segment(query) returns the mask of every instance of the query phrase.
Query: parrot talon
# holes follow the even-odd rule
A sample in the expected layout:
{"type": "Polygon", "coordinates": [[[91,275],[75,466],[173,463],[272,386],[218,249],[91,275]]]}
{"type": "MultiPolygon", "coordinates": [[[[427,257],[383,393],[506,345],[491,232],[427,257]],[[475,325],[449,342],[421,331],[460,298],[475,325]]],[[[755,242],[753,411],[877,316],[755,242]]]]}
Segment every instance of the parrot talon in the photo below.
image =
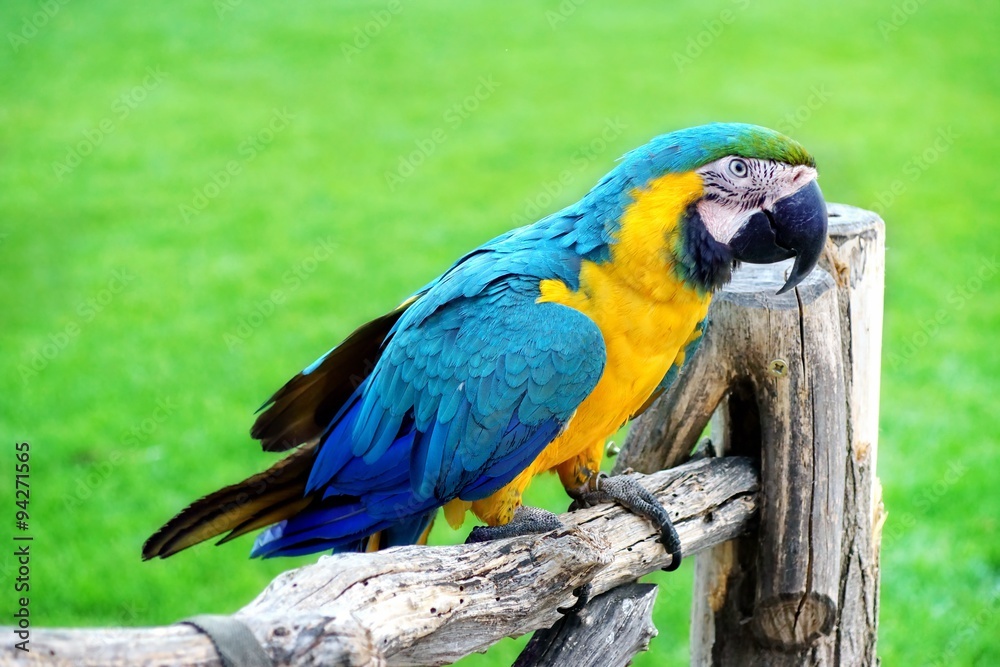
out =
{"type": "Polygon", "coordinates": [[[569,510],[591,507],[600,503],[615,502],[630,511],[651,521],[660,530],[660,540],[671,557],[671,562],[662,569],[666,571],[674,571],[679,567],[682,557],[680,538],[668,514],[660,501],[634,478],[626,475],[609,476],[603,472],[591,477],[585,486],[579,490],[569,510]]]}
{"type": "Polygon", "coordinates": [[[471,544],[532,534],[544,533],[563,528],[565,526],[554,513],[539,508],[520,506],[515,512],[511,521],[506,524],[495,526],[478,526],[473,529],[466,540],[466,544],[471,544]]]}
{"type": "Polygon", "coordinates": [[[589,601],[592,589],[590,582],[578,587],[573,590],[573,595],[577,598],[574,604],[569,607],[558,607],[557,611],[565,616],[576,615],[584,608],[589,601]]]}

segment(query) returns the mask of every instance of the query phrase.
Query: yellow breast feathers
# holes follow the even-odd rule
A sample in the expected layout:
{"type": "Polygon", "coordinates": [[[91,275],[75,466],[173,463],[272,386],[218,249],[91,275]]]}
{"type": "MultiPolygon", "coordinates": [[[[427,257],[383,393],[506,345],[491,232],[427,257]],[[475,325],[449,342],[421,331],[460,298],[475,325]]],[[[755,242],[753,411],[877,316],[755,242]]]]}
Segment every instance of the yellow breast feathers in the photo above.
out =
{"type": "Polygon", "coordinates": [[[685,284],[676,274],[671,250],[679,233],[678,223],[687,206],[702,194],[701,179],[695,173],[663,176],[652,182],[650,188],[632,193],[635,201],[625,211],[616,243],[611,248],[611,260],[603,263],[582,262],[579,290],[572,291],[561,280],[542,281],[540,300],[561,303],[583,312],[597,324],[605,339],[607,358],[604,374],[593,392],[583,403],[568,428],[543,454],[540,461],[546,469],[577,455],[581,449],[610,436],[638,409],[655,389],[707,311],[710,297],[685,284]]]}
{"type": "Polygon", "coordinates": [[[578,289],[574,291],[560,280],[542,280],[540,302],[556,302],[576,309],[593,319],[604,336],[607,357],[604,373],[590,396],[580,406],[566,428],[517,479],[492,497],[473,504],[473,510],[488,523],[506,523],[520,501],[521,493],[535,474],[555,467],[601,445],[637,411],[657,387],[707,311],[710,297],[685,284],[676,274],[671,250],[679,235],[678,223],[687,206],[702,194],[701,179],[693,173],[660,177],[649,188],[633,192],[634,202],[625,210],[609,262],[582,262],[578,289]]]}

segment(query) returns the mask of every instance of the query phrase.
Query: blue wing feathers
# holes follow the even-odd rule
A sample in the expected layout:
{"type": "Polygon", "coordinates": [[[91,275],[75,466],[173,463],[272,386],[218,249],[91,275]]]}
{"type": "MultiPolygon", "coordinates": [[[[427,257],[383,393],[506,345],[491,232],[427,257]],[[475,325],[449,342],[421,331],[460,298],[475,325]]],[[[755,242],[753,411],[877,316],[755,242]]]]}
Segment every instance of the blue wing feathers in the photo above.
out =
{"type": "Polygon", "coordinates": [[[512,440],[521,441],[522,448],[493,461],[488,473],[484,473],[463,488],[459,495],[462,500],[473,501],[488,497],[510,482],[523,468],[531,462],[558,433],[562,426],[553,419],[539,425],[530,431],[530,436],[526,437],[527,431],[512,431],[512,440]]]}
{"type": "Polygon", "coordinates": [[[439,421],[445,423],[450,422],[458,412],[459,408],[466,402],[464,392],[459,389],[455,388],[450,390],[447,396],[443,396],[439,407],[437,416],[439,421]]]}
{"type": "Polygon", "coordinates": [[[407,461],[411,451],[416,433],[411,427],[409,431],[397,438],[383,457],[371,465],[365,463],[363,458],[353,457],[328,481],[324,497],[340,495],[356,495],[361,496],[368,492],[378,489],[386,489],[405,488],[409,481],[408,467],[400,464],[407,461]]]}
{"type": "Polygon", "coordinates": [[[430,512],[425,514],[407,519],[394,524],[383,533],[383,544],[387,547],[400,546],[412,544],[416,543],[430,524],[434,516],[434,512],[430,512]]]}
{"type": "Polygon", "coordinates": [[[412,488],[413,494],[418,498],[426,499],[433,495],[441,472],[445,453],[445,445],[448,427],[437,424],[424,433],[419,433],[415,440],[410,469],[410,477],[413,481],[412,488]]]}
{"type": "Polygon", "coordinates": [[[509,384],[513,387],[519,386],[523,383],[523,379],[527,377],[527,361],[523,355],[516,353],[507,353],[504,357],[506,376],[509,384]]]}
{"type": "Polygon", "coordinates": [[[304,493],[310,493],[318,489],[328,482],[333,476],[338,471],[351,460],[353,454],[349,436],[359,410],[360,390],[352,398],[351,405],[341,416],[326,436],[311,470],[304,493]]]}
{"type": "Polygon", "coordinates": [[[596,384],[604,365],[603,340],[595,324],[580,312],[558,304],[537,302],[539,279],[556,278],[575,286],[580,257],[545,239],[541,231],[514,231],[461,261],[409,306],[392,328],[376,368],[326,430],[307,484],[307,492],[321,492],[321,498],[296,516],[260,534],[253,555],[268,556],[332,549],[354,549],[364,544],[364,537],[382,529],[390,542],[411,543],[427,527],[434,510],[455,497],[473,501],[497,492],[532,462],[559,431],[596,384]]]}

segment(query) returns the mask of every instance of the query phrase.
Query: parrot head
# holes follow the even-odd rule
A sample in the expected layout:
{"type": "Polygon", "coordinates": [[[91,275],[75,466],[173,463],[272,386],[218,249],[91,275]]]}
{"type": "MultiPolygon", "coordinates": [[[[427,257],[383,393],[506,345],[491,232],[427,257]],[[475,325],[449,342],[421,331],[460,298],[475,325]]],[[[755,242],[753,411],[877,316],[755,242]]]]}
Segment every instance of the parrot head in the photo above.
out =
{"type": "Polygon", "coordinates": [[[632,183],[649,183],[670,174],[695,173],[700,178],[701,190],[685,211],[678,251],[687,260],[679,263],[685,278],[708,289],[713,289],[729,279],[731,267],[735,261],[764,264],[795,258],[793,268],[779,294],[794,288],[811,272],[820,258],[827,236],[827,207],[818,185],[814,159],[800,144],[773,130],[749,124],[715,123],[662,135],[624,157],[622,167],[632,183]]]}

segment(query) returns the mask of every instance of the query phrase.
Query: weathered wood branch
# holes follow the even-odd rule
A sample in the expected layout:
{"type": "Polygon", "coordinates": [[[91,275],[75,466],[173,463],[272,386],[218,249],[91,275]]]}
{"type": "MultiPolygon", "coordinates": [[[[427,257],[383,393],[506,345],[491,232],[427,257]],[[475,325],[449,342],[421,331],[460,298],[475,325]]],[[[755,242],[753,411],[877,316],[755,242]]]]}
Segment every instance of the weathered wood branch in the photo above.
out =
{"type": "MultiPolygon", "coordinates": [[[[443,665],[475,651],[482,651],[500,639],[550,627],[561,618],[555,608],[573,604],[575,588],[589,582],[595,596],[663,567],[669,561],[654,529],[648,522],[611,504],[561,515],[566,528],[543,535],[454,547],[403,547],[370,554],[350,554],[322,557],[319,562],[279,575],[257,598],[234,615],[248,625],[276,665],[443,665]]],[[[686,554],[692,554],[746,533],[757,511],[759,477],[754,462],[744,457],[699,461],[641,478],[642,483],[662,500],[674,519],[686,554]]],[[[141,665],[215,667],[220,664],[208,638],[187,625],[161,628],[33,630],[28,655],[7,645],[0,652],[0,662],[54,666],[141,665]]]]}
{"type": "Polygon", "coordinates": [[[717,547],[698,557],[692,613],[692,665],[874,665],[878,598],[878,546],[882,516],[879,489],[875,473],[884,260],[883,223],[874,214],[847,206],[830,205],[831,234],[824,262],[793,294],[775,295],[784,280],[781,266],[744,266],[713,303],[704,344],[669,391],[638,421],[624,447],[618,465],[647,471],[684,461],[710,418],[714,443],[724,453],[754,457],[762,462],[762,503],[759,534],[717,547]]]}
{"type": "Polygon", "coordinates": [[[632,583],[617,587],[593,599],[577,614],[565,616],[550,629],[537,631],[512,667],[561,667],[569,665],[576,667],[623,667],[630,664],[635,655],[647,649],[650,639],[658,634],[651,618],[657,591],[656,585],[632,583]]]}

